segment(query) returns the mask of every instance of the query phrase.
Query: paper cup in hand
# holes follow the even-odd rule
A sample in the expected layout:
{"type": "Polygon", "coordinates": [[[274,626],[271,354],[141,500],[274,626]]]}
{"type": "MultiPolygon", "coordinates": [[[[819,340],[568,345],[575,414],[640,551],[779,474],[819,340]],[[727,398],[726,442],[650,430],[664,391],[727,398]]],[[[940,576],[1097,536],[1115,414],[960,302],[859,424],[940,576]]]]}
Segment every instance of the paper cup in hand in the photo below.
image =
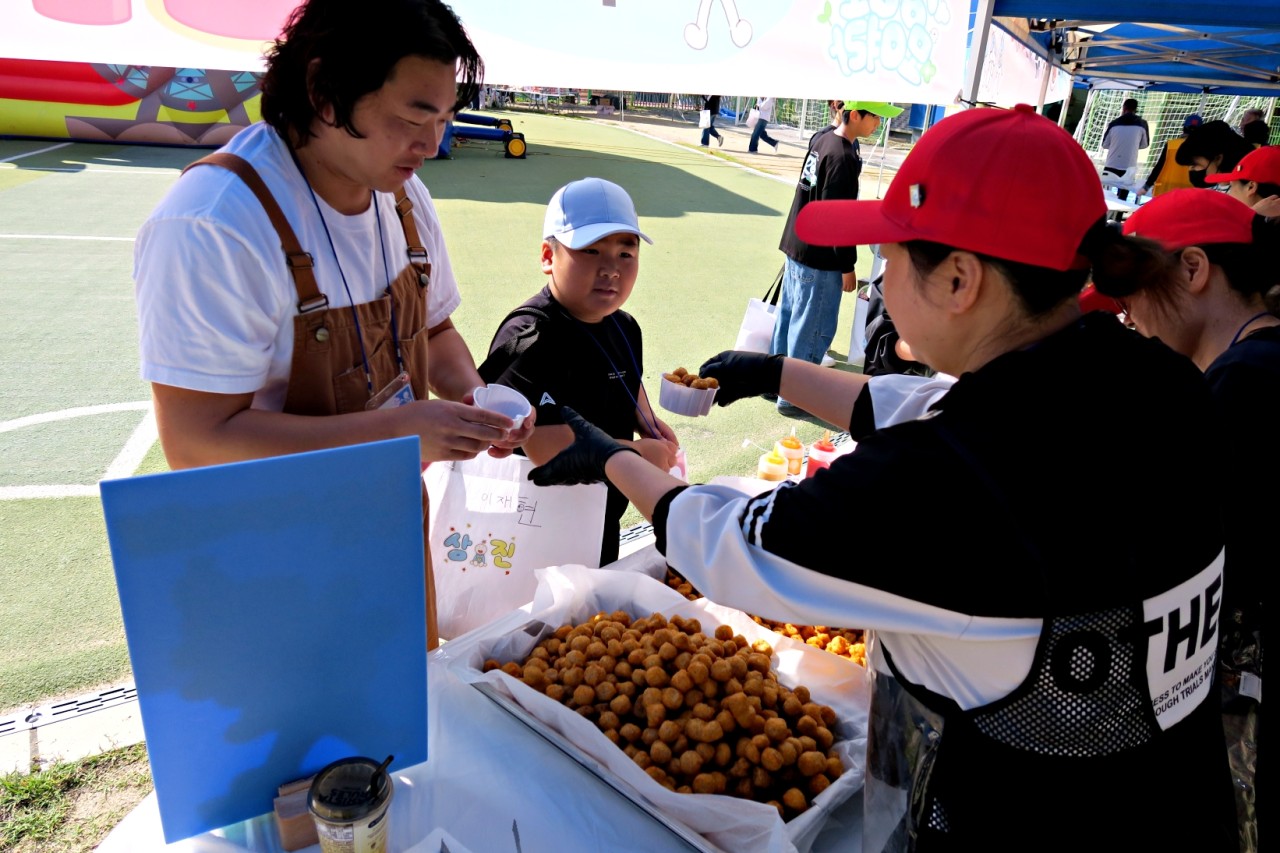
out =
{"type": "Polygon", "coordinates": [[[532,407],[526,398],[516,390],[500,384],[491,384],[474,389],[473,394],[474,403],[478,407],[503,414],[512,419],[513,423],[512,429],[517,429],[522,425],[523,421],[532,411],[532,407]]]}
{"type": "Polygon", "coordinates": [[[697,389],[665,379],[661,381],[659,403],[665,409],[674,413],[689,416],[704,416],[709,414],[718,388],[697,389]]]}

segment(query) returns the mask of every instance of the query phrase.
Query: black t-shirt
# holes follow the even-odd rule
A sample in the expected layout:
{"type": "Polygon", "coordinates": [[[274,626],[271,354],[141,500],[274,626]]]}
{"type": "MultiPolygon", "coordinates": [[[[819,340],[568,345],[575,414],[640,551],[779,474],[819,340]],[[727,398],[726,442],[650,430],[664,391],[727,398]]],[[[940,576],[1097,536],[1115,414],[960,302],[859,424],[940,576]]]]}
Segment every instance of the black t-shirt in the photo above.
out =
{"type": "Polygon", "coordinates": [[[862,163],[857,142],[851,142],[838,134],[828,132],[816,135],[811,141],[796,188],[792,207],[788,216],[779,247],[782,252],[795,261],[813,269],[846,273],[854,271],[856,259],[856,247],[828,247],[812,246],[799,239],[794,230],[796,218],[805,205],[814,200],[852,200],[858,197],[859,179],[862,163]]]}
{"type": "MultiPolygon", "coordinates": [[[[553,297],[548,286],[504,318],[490,346],[490,353],[478,370],[485,382],[507,385],[522,393],[536,409],[537,426],[563,424],[560,407],[567,405],[615,439],[635,439],[637,403],[643,369],[642,330],[632,316],[620,310],[594,325],[575,320],[553,297]]],[[[618,559],[619,523],[628,503],[625,497],[610,485],[602,541],[601,566],[618,559]]]]}
{"type": "Polygon", "coordinates": [[[1276,564],[1274,530],[1274,500],[1268,496],[1280,476],[1280,459],[1271,449],[1280,421],[1277,417],[1277,402],[1280,398],[1280,327],[1267,327],[1254,332],[1219,355],[1206,372],[1222,434],[1221,447],[1225,455],[1222,467],[1224,482],[1216,501],[1223,507],[1227,541],[1222,628],[1222,664],[1228,669],[1261,672],[1261,654],[1254,639],[1255,631],[1260,638],[1262,615],[1262,578],[1276,564]]]}

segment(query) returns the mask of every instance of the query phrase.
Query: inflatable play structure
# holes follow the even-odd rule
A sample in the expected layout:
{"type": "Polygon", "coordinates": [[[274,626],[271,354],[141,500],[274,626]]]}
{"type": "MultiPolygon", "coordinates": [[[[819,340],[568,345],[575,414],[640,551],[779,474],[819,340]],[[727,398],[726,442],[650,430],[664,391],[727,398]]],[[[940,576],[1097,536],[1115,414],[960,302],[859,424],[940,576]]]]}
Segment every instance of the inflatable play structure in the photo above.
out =
{"type": "Polygon", "coordinates": [[[259,119],[260,74],[255,72],[53,61],[0,59],[0,135],[142,144],[221,146],[241,129],[259,119]]]}
{"type": "MultiPolygon", "coordinates": [[[[219,148],[244,127],[260,119],[260,72],[51,61],[0,59],[0,136],[219,148]]],[[[500,142],[507,158],[525,159],[527,147],[523,134],[514,131],[508,119],[460,112],[442,142],[440,156],[448,157],[451,137],[500,142]]]]}
{"type": "Polygon", "coordinates": [[[496,141],[501,143],[506,158],[525,159],[527,150],[524,134],[514,131],[510,121],[505,118],[498,118],[471,113],[457,113],[450,124],[445,136],[441,143],[437,158],[447,158],[451,156],[451,144],[453,138],[489,141],[496,141]]]}

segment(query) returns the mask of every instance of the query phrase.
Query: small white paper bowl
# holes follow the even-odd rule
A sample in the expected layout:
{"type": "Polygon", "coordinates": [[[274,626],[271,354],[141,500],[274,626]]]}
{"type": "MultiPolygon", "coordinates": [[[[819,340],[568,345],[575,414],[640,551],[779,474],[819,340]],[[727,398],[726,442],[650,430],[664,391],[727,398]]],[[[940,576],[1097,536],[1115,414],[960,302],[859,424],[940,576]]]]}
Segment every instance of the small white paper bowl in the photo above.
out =
{"type": "Polygon", "coordinates": [[[513,423],[512,429],[517,429],[532,410],[530,403],[523,395],[510,387],[498,384],[490,384],[473,389],[473,398],[476,406],[503,414],[512,419],[513,423]]]}
{"type": "Polygon", "coordinates": [[[672,382],[664,378],[661,382],[659,400],[661,407],[673,413],[689,416],[704,416],[709,414],[718,388],[696,389],[672,382]]]}

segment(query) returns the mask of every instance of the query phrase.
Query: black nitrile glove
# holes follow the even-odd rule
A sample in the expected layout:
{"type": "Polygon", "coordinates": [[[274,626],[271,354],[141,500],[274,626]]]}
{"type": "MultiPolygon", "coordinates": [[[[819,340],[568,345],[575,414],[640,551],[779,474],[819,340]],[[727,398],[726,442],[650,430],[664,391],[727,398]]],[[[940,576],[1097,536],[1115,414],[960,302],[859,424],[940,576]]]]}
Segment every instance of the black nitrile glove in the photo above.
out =
{"type": "Polygon", "coordinates": [[[699,369],[699,375],[705,378],[715,378],[720,385],[714,401],[719,405],[725,406],[744,398],[766,394],[778,395],[782,374],[784,356],[780,354],[770,355],[753,352],[731,350],[722,352],[703,363],[699,369]]]}
{"type": "Polygon", "coordinates": [[[528,479],[538,486],[571,485],[596,483],[606,480],[605,465],[608,459],[616,453],[626,451],[638,453],[634,448],[623,445],[603,431],[587,421],[568,406],[563,406],[560,411],[565,422],[574,431],[575,441],[546,464],[534,468],[528,475],[528,479]]]}

